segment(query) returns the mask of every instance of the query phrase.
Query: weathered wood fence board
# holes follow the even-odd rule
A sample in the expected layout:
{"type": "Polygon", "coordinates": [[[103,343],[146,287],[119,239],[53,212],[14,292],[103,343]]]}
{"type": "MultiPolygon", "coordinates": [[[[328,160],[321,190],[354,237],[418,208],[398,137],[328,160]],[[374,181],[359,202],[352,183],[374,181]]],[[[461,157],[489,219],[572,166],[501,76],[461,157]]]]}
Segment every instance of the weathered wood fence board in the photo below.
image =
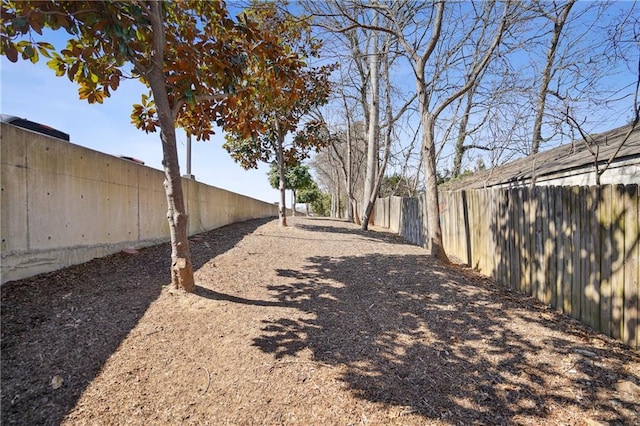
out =
{"type": "MultiPolygon", "coordinates": [[[[635,348],[640,347],[640,200],[639,185],[607,185],[599,187],[546,187],[473,190],[441,193],[439,211],[445,248],[447,253],[512,289],[534,297],[635,348]]],[[[425,198],[403,199],[393,197],[379,200],[376,210],[376,225],[390,227],[414,244],[425,246],[427,240],[425,198]]]]}
{"type": "Polygon", "coordinates": [[[640,305],[638,301],[640,294],[640,270],[639,266],[640,262],[640,225],[638,187],[625,187],[626,193],[624,197],[625,202],[624,207],[625,214],[624,219],[625,226],[624,261],[624,304],[623,311],[624,321],[622,333],[622,340],[633,346],[634,345],[638,346],[639,333],[638,332],[638,312],[640,305]]]}
{"type": "Polygon", "coordinates": [[[601,196],[598,215],[599,218],[601,243],[600,250],[601,255],[600,270],[601,277],[600,280],[600,330],[607,335],[612,335],[611,324],[612,300],[611,268],[612,250],[611,230],[612,222],[611,218],[612,198],[613,191],[611,186],[601,187],[601,196]]]}
{"type": "Polygon", "coordinates": [[[611,225],[610,230],[611,234],[612,247],[611,262],[612,260],[611,271],[612,301],[611,306],[611,328],[612,336],[618,339],[622,338],[623,316],[624,269],[624,200],[620,198],[620,187],[615,185],[612,196],[611,225]]]}

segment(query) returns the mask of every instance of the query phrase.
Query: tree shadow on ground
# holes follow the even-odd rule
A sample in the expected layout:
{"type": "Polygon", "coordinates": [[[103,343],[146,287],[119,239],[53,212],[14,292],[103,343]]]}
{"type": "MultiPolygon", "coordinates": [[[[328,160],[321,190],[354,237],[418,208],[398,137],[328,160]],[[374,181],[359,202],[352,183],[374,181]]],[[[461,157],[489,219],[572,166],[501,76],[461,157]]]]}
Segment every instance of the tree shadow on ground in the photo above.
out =
{"type": "MultiPolygon", "coordinates": [[[[303,271],[277,270],[284,283],[268,287],[276,299],[300,310],[301,316],[264,321],[263,333],[253,344],[277,359],[294,355],[308,347],[317,362],[347,367],[340,378],[354,394],[365,400],[404,407],[406,412],[453,423],[510,424],[524,418],[544,419],[554,410],[570,405],[593,409],[606,419],[626,423],[640,410],[636,400],[618,396],[614,405],[606,392],[614,388],[616,380],[629,375],[623,371],[627,360],[638,355],[625,350],[613,351],[598,350],[566,333],[567,329],[582,329],[577,321],[548,310],[530,299],[523,301],[503,289],[464,270],[445,266],[428,256],[394,256],[373,254],[335,258],[320,256],[307,259],[309,266],[303,271]],[[571,389],[557,385],[558,374],[571,377],[571,389]],[[602,368],[599,361],[604,359],[617,368],[602,368]],[[542,328],[546,338],[538,338],[542,328]]],[[[629,378],[637,383],[640,377],[629,378]]]]}
{"type": "Polygon", "coordinates": [[[279,302],[266,301],[264,300],[249,299],[228,294],[219,292],[197,285],[193,293],[194,294],[210,300],[223,301],[239,304],[255,306],[270,307],[278,306],[279,307],[284,305],[279,302]]]}
{"type": "MultiPolygon", "coordinates": [[[[162,287],[170,283],[170,244],[162,244],[140,250],[135,256],[119,253],[61,270],[7,283],[1,286],[1,369],[2,373],[1,416],[3,424],[60,424],[108,359],[143,316],[150,305],[160,294],[162,287]],[[53,376],[60,376],[63,380],[62,388],[54,389],[51,384],[53,376]]],[[[245,236],[272,219],[260,219],[231,225],[201,234],[191,241],[192,259],[195,271],[214,257],[230,249],[245,236]]]]}
{"type": "MultiPolygon", "coordinates": [[[[308,218],[308,221],[315,222],[319,224],[295,223],[294,226],[307,231],[331,234],[335,236],[337,234],[343,234],[356,235],[366,240],[373,241],[378,241],[393,244],[407,244],[406,240],[396,234],[388,232],[381,232],[370,230],[363,230],[349,222],[344,222],[344,226],[340,227],[322,224],[322,218],[308,218]]],[[[335,240],[334,236],[331,240],[335,240]]]]}

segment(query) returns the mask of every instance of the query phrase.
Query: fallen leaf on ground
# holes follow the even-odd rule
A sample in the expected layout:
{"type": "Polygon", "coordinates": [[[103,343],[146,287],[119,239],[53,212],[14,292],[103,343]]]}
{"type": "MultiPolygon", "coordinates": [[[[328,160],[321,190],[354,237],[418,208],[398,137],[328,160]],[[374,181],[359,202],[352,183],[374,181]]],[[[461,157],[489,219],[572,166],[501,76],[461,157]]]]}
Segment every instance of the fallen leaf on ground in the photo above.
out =
{"type": "Polygon", "coordinates": [[[53,377],[51,381],[51,385],[53,389],[58,389],[62,386],[64,382],[63,378],[59,375],[57,375],[53,377]]]}

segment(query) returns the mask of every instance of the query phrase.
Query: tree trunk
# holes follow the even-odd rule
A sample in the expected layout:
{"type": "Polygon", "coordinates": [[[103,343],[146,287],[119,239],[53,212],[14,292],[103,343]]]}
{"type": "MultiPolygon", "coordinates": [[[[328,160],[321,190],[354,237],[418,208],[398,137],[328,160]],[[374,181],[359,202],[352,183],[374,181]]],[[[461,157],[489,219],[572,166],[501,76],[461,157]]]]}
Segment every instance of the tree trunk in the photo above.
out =
{"type": "Polygon", "coordinates": [[[373,210],[375,204],[375,200],[371,201],[372,200],[367,200],[364,211],[363,211],[361,227],[362,230],[368,230],[370,224],[369,223],[371,219],[371,214],[373,210]]]}
{"type": "Polygon", "coordinates": [[[335,218],[337,217],[336,210],[336,199],[337,197],[335,191],[333,191],[331,195],[331,196],[330,217],[335,218]]]}
{"type": "MultiPolygon", "coordinates": [[[[175,288],[181,288],[188,292],[192,292],[195,288],[188,236],[188,216],[185,209],[176,142],[175,123],[169,102],[163,70],[163,48],[156,48],[152,56],[152,65],[146,74],[157,108],[160,125],[160,134],[163,150],[163,158],[162,163],[165,176],[164,186],[167,198],[168,208],[167,216],[169,224],[171,243],[171,280],[175,288]]],[[[154,22],[154,46],[164,46],[164,34],[161,28],[161,15],[157,4],[151,4],[157,18],[154,22]]]]}
{"type": "Polygon", "coordinates": [[[354,200],[354,208],[353,206],[354,212],[354,217],[356,225],[361,225],[361,216],[359,213],[358,205],[357,201],[354,200]]]}
{"type": "MultiPolygon", "coordinates": [[[[383,148],[384,154],[382,159],[382,163],[378,165],[373,187],[365,211],[364,215],[369,221],[378,196],[383,176],[389,159],[391,142],[393,129],[392,125],[395,121],[393,117],[393,111],[391,95],[391,88],[389,78],[389,63],[388,56],[383,54],[382,61],[383,74],[386,78],[385,93],[385,115],[387,127],[384,136],[384,143],[383,148]]],[[[384,53],[388,45],[385,45],[384,53]]],[[[362,229],[366,229],[363,225],[362,229]]]]}
{"type": "Polygon", "coordinates": [[[335,207],[336,209],[335,216],[336,218],[340,218],[342,217],[342,213],[340,207],[341,193],[340,188],[340,184],[338,179],[336,179],[336,203],[335,207]]]}
{"type": "Polygon", "coordinates": [[[353,168],[352,163],[352,130],[350,113],[346,99],[343,95],[343,99],[345,110],[345,116],[347,124],[346,139],[346,157],[345,180],[346,189],[347,193],[346,218],[349,222],[354,223],[354,214],[355,210],[354,208],[355,200],[353,194],[353,182],[352,172],[353,168]]]}
{"type": "Polygon", "coordinates": [[[352,198],[351,201],[352,216],[352,220],[358,225],[360,225],[359,214],[358,210],[357,201],[355,198],[352,198]]]}
{"type": "Polygon", "coordinates": [[[276,150],[276,157],[279,175],[279,189],[280,193],[279,212],[279,225],[283,227],[287,227],[286,214],[285,171],[284,168],[284,151],[283,147],[284,143],[284,135],[282,135],[277,120],[275,124],[276,128],[277,145],[276,150]]]}
{"type": "Polygon", "coordinates": [[[475,90],[472,88],[467,94],[467,102],[458,130],[458,134],[456,142],[454,160],[453,159],[452,177],[455,178],[459,176],[461,172],[461,168],[463,157],[466,151],[464,144],[466,138],[468,122],[472,107],[472,103],[475,90]]]}
{"type": "Polygon", "coordinates": [[[425,173],[425,188],[427,219],[428,235],[427,248],[433,256],[445,262],[450,262],[444,249],[440,220],[439,207],[439,200],[437,184],[436,165],[435,128],[435,118],[424,109],[421,102],[421,117],[423,132],[422,145],[425,173]]]}
{"type": "MultiPolygon", "coordinates": [[[[378,64],[378,31],[372,31],[371,36],[371,50],[369,53],[369,77],[370,99],[368,107],[367,159],[365,183],[364,184],[363,213],[361,227],[362,231],[368,229],[370,214],[373,208],[373,203],[371,197],[375,190],[375,178],[377,174],[378,158],[379,99],[378,64]]],[[[374,26],[376,26],[378,21],[377,11],[374,11],[374,26]]]]}
{"type": "Polygon", "coordinates": [[[354,222],[354,210],[353,206],[355,201],[353,194],[352,171],[352,152],[351,129],[350,120],[351,119],[347,118],[347,134],[346,138],[347,146],[347,160],[345,177],[345,181],[347,194],[346,219],[350,222],[354,222]]]}
{"type": "Polygon", "coordinates": [[[292,189],[292,216],[295,217],[296,215],[297,196],[296,191],[295,189],[292,189]]]}
{"type": "MultiPolygon", "coordinates": [[[[284,173],[280,169],[279,191],[280,191],[279,214],[279,225],[283,227],[287,227],[286,212],[286,198],[284,180],[284,173]]],[[[281,166],[278,167],[281,169],[281,166]]]]}

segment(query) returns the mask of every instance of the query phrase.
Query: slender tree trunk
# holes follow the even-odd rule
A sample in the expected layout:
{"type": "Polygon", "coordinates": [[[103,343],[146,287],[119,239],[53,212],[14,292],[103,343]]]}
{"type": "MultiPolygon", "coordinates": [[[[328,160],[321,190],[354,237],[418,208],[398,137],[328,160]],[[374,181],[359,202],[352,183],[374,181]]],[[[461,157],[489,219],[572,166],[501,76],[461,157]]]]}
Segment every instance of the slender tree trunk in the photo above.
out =
{"type": "Polygon", "coordinates": [[[340,183],[338,177],[336,180],[336,207],[335,205],[336,211],[336,215],[337,219],[342,217],[342,213],[340,207],[341,194],[340,187],[340,183]]]}
{"type": "MultiPolygon", "coordinates": [[[[350,125],[350,120],[347,113],[347,134],[346,138],[347,150],[347,157],[346,162],[333,143],[331,146],[338,160],[342,171],[344,175],[344,182],[346,189],[347,203],[345,207],[345,213],[346,217],[350,222],[354,222],[353,209],[353,201],[355,201],[353,196],[351,158],[351,138],[349,134],[351,126],[350,125]]],[[[336,179],[340,179],[340,174],[338,171],[336,179]]]]}
{"type": "MultiPolygon", "coordinates": [[[[465,84],[459,89],[451,94],[434,109],[430,110],[429,101],[430,97],[425,79],[426,63],[441,34],[441,25],[444,14],[444,2],[437,3],[438,10],[431,43],[423,55],[417,58],[415,66],[417,97],[419,101],[420,114],[423,134],[422,147],[423,160],[425,169],[425,188],[428,234],[427,247],[433,256],[445,262],[449,262],[444,247],[440,220],[436,162],[437,152],[435,144],[435,122],[437,118],[449,105],[472,89],[486,67],[500,42],[509,22],[511,5],[508,0],[504,5],[502,18],[490,45],[468,75],[465,84]]],[[[494,7],[495,3],[490,3],[488,7],[494,7]]],[[[406,50],[411,51],[410,47],[406,50]]]]}
{"type": "Polygon", "coordinates": [[[353,217],[353,219],[357,225],[360,225],[361,224],[360,219],[360,217],[358,209],[358,204],[356,199],[354,197],[351,201],[352,205],[353,217]]]}
{"type": "Polygon", "coordinates": [[[292,189],[292,216],[295,217],[296,215],[297,196],[296,191],[295,189],[292,189]]]}
{"type": "Polygon", "coordinates": [[[188,238],[188,216],[185,209],[181,177],[179,167],[174,119],[169,102],[163,70],[164,57],[163,59],[164,35],[162,28],[162,16],[157,3],[152,2],[151,7],[156,19],[152,19],[156,48],[152,56],[152,64],[149,70],[145,74],[150,86],[157,109],[161,129],[160,134],[163,150],[163,158],[162,163],[165,176],[164,184],[168,207],[167,217],[169,224],[171,243],[171,280],[175,288],[181,288],[188,292],[195,290],[195,285],[188,238]]]}
{"type": "MultiPolygon", "coordinates": [[[[346,217],[349,222],[354,222],[354,204],[355,200],[353,194],[352,171],[352,151],[351,128],[350,119],[351,118],[347,117],[347,132],[346,138],[347,146],[347,158],[346,171],[345,175],[347,196],[346,217]]],[[[350,114],[347,111],[347,116],[350,114]]],[[[346,107],[346,101],[345,104],[346,107]]]]}
{"type": "Polygon", "coordinates": [[[472,104],[475,88],[471,88],[467,94],[467,102],[459,126],[455,149],[452,172],[452,177],[457,177],[460,175],[463,156],[466,151],[464,144],[466,138],[467,126],[472,107],[472,104]]]}
{"type": "Polygon", "coordinates": [[[276,154],[279,176],[279,189],[280,193],[279,212],[279,224],[282,228],[287,226],[286,213],[286,200],[285,181],[284,158],[284,151],[283,147],[284,143],[284,137],[281,133],[277,120],[276,123],[277,150],[276,154]]]}
{"type": "Polygon", "coordinates": [[[353,194],[353,182],[352,171],[353,167],[352,162],[352,134],[351,115],[345,95],[343,91],[342,96],[343,103],[345,110],[345,116],[347,128],[346,131],[346,163],[344,166],[346,191],[347,191],[346,219],[350,222],[354,222],[354,218],[355,208],[354,209],[355,200],[353,194]]]}
{"type": "Polygon", "coordinates": [[[546,97],[551,79],[555,62],[555,57],[561,34],[569,13],[576,0],[569,0],[563,7],[561,12],[557,19],[553,22],[554,26],[551,42],[547,54],[547,58],[540,85],[540,89],[538,93],[538,98],[534,123],[531,154],[538,153],[542,139],[541,129],[546,105],[546,97]]]}
{"type": "MultiPolygon", "coordinates": [[[[188,292],[192,292],[195,287],[188,237],[188,216],[185,209],[182,187],[182,179],[180,175],[178,158],[176,146],[175,130],[172,125],[168,127],[161,124],[161,135],[163,150],[163,168],[165,176],[164,185],[167,198],[168,208],[167,216],[169,223],[171,242],[171,276],[173,285],[177,288],[181,288],[188,292]]],[[[157,97],[154,92],[154,98],[158,104],[157,97]]]]}
{"type": "Polygon", "coordinates": [[[335,190],[334,190],[331,195],[331,204],[330,211],[331,209],[330,215],[332,218],[336,218],[337,216],[337,210],[336,206],[337,204],[336,199],[337,201],[337,196],[335,190]]]}
{"type": "MultiPolygon", "coordinates": [[[[367,156],[366,174],[364,186],[363,210],[361,229],[367,230],[370,216],[375,200],[371,201],[372,195],[375,189],[375,178],[377,174],[378,159],[379,115],[379,77],[378,64],[379,60],[378,55],[378,31],[371,31],[371,44],[369,58],[369,77],[370,99],[368,106],[367,156]]],[[[373,26],[377,26],[378,20],[377,12],[374,11],[375,14],[373,26]]]]}
{"type": "Polygon", "coordinates": [[[279,225],[283,227],[287,227],[286,212],[286,193],[285,187],[284,174],[281,166],[279,166],[280,177],[279,182],[280,199],[279,206],[279,225]]]}
{"type": "Polygon", "coordinates": [[[435,118],[430,113],[426,111],[421,102],[421,116],[423,132],[422,145],[425,173],[425,187],[427,218],[428,233],[427,248],[433,256],[448,263],[449,260],[444,249],[439,213],[439,200],[437,184],[436,163],[435,128],[435,118]]]}
{"type": "Polygon", "coordinates": [[[387,125],[384,135],[384,140],[383,149],[384,153],[381,164],[379,166],[375,177],[374,184],[365,212],[365,217],[370,218],[376,200],[378,196],[383,176],[389,159],[393,127],[394,120],[391,93],[391,86],[388,78],[389,74],[389,57],[385,54],[387,45],[385,45],[381,61],[383,74],[386,78],[385,93],[385,117],[387,125]]]}

